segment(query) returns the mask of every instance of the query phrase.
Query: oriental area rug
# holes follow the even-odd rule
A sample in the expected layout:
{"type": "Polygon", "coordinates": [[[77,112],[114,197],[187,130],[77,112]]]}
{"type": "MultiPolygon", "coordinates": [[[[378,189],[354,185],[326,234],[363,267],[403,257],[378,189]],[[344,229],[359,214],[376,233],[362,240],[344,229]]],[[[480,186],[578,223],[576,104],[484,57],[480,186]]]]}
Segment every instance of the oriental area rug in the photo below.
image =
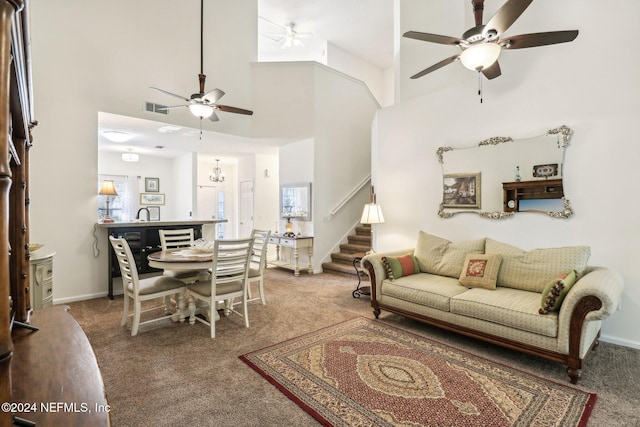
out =
{"type": "Polygon", "coordinates": [[[375,320],[358,317],[239,357],[325,426],[400,426],[407,427],[430,426],[448,427],[555,426],[585,426],[595,403],[596,395],[540,378],[375,320]]]}

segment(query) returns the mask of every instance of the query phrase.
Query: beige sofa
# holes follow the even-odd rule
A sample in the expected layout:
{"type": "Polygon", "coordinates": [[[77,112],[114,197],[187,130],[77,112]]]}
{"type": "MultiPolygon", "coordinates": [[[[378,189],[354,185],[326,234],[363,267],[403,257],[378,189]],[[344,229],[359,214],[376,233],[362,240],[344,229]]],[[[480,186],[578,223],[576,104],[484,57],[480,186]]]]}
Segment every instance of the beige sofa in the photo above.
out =
{"type": "Polygon", "coordinates": [[[362,264],[369,274],[372,286],[371,299],[376,319],[383,310],[407,316],[425,323],[565,364],[572,383],[576,384],[582,374],[583,360],[598,343],[602,321],[616,310],[623,288],[622,278],[615,272],[607,268],[587,266],[591,248],[584,246],[543,249],[528,251],[487,238],[456,243],[420,231],[415,248],[387,253],[374,253],[363,257],[362,264]]]}

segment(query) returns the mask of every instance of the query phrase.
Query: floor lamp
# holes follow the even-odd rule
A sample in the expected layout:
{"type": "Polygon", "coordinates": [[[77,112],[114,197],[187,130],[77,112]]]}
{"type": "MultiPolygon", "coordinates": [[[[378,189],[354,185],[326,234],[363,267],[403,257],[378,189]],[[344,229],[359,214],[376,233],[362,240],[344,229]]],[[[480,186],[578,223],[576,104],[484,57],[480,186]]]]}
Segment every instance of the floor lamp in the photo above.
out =
{"type": "MultiPolygon", "coordinates": [[[[376,204],[376,198],[372,185],[371,190],[371,203],[365,205],[363,211],[361,219],[361,224],[367,224],[371,225],[375,224],[384,223],[385,221],[380,205],[376,204]]],[[[371,252],[373,252],[373,227],[371,228],[372,238],[372,248],[371,252]]]]}
{"type": "Polygon", "coordinates": [[[99,192],[99,195],[106,195],[106,213],[105,218],[101,221],[104,223],[113,223],[116,221],[110,217],[110,212],[109,205],[111,196],[117,196],[118,194],[116,191],[113,180],[106,180],[102,182],[102,186],[99,192]]]}

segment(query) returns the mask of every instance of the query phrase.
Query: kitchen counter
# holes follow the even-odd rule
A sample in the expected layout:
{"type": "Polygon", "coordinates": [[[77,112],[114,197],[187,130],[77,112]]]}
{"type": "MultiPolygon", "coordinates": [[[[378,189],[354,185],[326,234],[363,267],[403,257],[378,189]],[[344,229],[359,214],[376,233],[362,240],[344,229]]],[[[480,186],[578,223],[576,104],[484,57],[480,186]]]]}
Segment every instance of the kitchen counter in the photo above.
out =
{"type": "Polygon", "coordinates": [[[160,226],[180,226],[197,225],[210,224],[225,223],[229,221],[226,219],[219,219],[213,220],[185,220],[163,221],[139,221],[125,222],[103,223],[97,223],[97,227],[102,228],[144,227],[153,226],[153,227],[160,226]]]}
{"type": "MultiPolygon", "coordinates": [[[[127,240],[133,255],[136,261],[137,270],[139,274],[157,272],[160,271],[148,265],[147,254],[161,250],[161,245],[159,235],[159,229],[170,229],[193,228],[194,232],[194,239],[202,238],[202,227],[205,225],[211,225],[228,222],[228,219],[211,219],[209,220],[186,220],[164,221],[141,221],[131,222],[97,223],[96,227],[106,230],[108,236],[112,236],[121,237],[127,240]]],[[[120,270],[110,243],[107,243],[109,249],[108,264],[108,298],[113,300],[113,277],[120,277],[120,270]]]]}

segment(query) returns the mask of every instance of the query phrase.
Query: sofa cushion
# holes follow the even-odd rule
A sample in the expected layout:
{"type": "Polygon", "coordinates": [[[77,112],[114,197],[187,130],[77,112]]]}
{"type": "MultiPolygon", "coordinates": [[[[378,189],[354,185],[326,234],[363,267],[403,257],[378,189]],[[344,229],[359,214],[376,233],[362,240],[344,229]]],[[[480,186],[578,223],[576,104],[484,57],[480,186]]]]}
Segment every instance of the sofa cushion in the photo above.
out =
{"type": "Polygon", "coordinates": [[[457,278],[460,276],[464,262],[467,253],[484,253],[485,239],[472,240],[455,243],[445,239],[420,231],[414,253],[421,272],[457,278]]]}
{"type": "Polygon", "coordinates": [[[540,293],[519,290],[510,288],[499,287],[495,290],[491,290],[476,288],[470,289],[463,293],[452,297],[450,301],[451,312],[487,321],[509,327],[550,337],[557,337],[558,314],[554,313],[544,316],[539,315],[538,310],[540,306],[540,293]]]}
{"type": "Polygon", "coordinates": [[[486,238],[485,253],[490,254],[501,254],[503,258],[498,275],[497,287],[508,287],[541,293],[549,279],[571,270],[575,270],[579,276],[585,271],[590,254],[590,248],[586,246],[579,246],[543,249],[537,249],[526,251],[510,245],[486,238]]]}
{"type": "Polygon", "coordinates": [[[542,294],[541,306],[539,310],[539,314],[546,314],[552,311],[558,311],[566,295],[576,281],[576,272],[573,270],[569,272],[558,276],[549,282],[545,287],[542,294]]]}
{"type": "Polygon", "coordinates": [[[502,259],[501,254],[467,254],[463,265],[463,269],[460,275],[459,280],[462,285],[468,287],[478,287],[488,289],[496,289],[497,276],[502,259]]]}
{"type": "MultiPolygon", "coordinates": [[[[418,273],[418,274],[402,277],[393,281],[389,280],[383,280],[381,288],[381,292],[383,295],[415,303],[445,311],[449,311],[449,302],[451,297],[467,291],[466,287],[460,285],[457,279],[425,273],[418,273]]],[[[538,308],[539,306],[539,294],[538,296],[538,308]]]]}
{"type": "Polygon", "coordinates": [[[408,255],[396,256],[386,256],[382,258],[384,264],[386,269],[388,278],[391,280],[405,276],[418,273],[419,269],[416,259],[413,255],[407,254],[408,255]]]}

